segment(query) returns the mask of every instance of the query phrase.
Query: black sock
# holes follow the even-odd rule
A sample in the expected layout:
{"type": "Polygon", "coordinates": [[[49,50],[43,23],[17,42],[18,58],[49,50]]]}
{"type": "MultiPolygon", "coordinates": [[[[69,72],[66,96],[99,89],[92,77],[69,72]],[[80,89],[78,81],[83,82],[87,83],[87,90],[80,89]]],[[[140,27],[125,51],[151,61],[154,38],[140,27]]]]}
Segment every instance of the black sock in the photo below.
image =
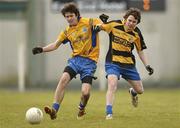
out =
{"type": "Polygon", "coordinates": [[[136,92],[132,87],[131,93],[134,97],[138,94],[136,92]]]}

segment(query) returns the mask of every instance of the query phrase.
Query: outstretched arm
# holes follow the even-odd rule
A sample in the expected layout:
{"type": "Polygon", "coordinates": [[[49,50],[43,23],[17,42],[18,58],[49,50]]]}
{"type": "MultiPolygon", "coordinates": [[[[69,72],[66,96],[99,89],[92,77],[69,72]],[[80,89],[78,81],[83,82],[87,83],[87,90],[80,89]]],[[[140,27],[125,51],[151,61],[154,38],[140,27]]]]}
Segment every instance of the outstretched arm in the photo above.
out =
{"type": "Polygon", "coordinates": [[[43,48],[43,52],[48,52],[56,50],[59,46],[59,40],[56,40],[55,42],[48,45],[44,47],[43,48]]]}
{"type": "Polygon", "coordinates": [[[152,69],[150,65],[148,65],[147,59],[143,51],[139,51],[138,54],[140,58],[146,69],[149,73],[149,75],[152,75],[154,71],[153,67],[152,69]]]}
{"type": "Polygon", "coordinates": [[[32,52],[34,55],[37,54],[44,52],[48,52],[56,50],[60,45],[59,40],[57,40],[53,43],[51,43],[44,47],[36,47],[32,49],[32,52]]]}

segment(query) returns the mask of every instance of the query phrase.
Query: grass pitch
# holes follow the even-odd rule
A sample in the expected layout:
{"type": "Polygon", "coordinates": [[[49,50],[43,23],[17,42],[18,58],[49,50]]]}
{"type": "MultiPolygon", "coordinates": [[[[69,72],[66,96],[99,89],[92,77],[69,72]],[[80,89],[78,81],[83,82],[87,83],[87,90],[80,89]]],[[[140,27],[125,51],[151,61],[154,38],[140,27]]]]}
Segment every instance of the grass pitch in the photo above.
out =
{"type": "Polygon", "coordinates": [[[139,104],[138,108],[134,108],[131,104],[130,97],[127,90],[118,90],[116,93],[116,97],[113,108],[114,111],[113,120],[105,120],[105,92],[103,92],[92,90],[90,99],[86,110],[87,113],[84,120],[76,120],[77,111],[77,107],[79,102],[80,96],[80,91],[71,91],[67,90],[65,96],[64,100],[58,113],[58,118],[55,120],[50,120],[49,116],[44,113],[44,119],[40,124],[36,125],[32,125],[27,123],[25,119],[25,113],[27,109],[34,106],[43,109],[43,105],[51,105],[54,91],[28,91],[24,93],[20,93],[13,91],[0,91],[0,128],[180,128],[180,89],[172,90],[149,90],[147,89],[143,95],[139,96],[139,104]]]}

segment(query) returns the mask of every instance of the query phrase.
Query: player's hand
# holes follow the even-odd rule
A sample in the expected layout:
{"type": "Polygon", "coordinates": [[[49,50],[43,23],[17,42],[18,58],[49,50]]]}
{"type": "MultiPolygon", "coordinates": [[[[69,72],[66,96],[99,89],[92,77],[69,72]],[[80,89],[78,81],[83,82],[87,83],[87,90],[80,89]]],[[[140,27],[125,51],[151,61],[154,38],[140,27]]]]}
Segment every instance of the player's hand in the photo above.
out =
{"type": "Polygon", "coordinates": [[[152,75],[154,73],[154,69],[149,65],[148,66],[147,64],[146,69],[149,73],[149,75],[152,75]]]}
{"type": "Polygon", "coordinates": [[[43,48],[41,47],[36,47],[32,49],[32,51],[33,55],[42,53],[43,52],[43,48]]]}
{"type": "Polygon", "coordinates": [[[94,25],[93,28],[92,28],[95,33],[97,33],[101,31],[100,25],[94,25]]]}
{"type": "Polygon", "coordinates": [[[101,14],[99,17],[103,23],[107,23],[108,17],[109,19],[109,16],[105,14],[101,14]]]}

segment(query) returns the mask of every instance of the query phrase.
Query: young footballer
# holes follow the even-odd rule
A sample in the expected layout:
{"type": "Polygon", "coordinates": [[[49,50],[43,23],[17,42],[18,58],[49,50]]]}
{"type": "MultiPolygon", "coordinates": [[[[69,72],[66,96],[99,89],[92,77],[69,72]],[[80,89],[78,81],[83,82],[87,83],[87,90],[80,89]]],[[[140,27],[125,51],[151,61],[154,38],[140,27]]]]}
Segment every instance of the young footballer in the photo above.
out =
{"type": "Polygon", "coordinates": [[[65,89],[70,81],[78,74],[80,75],[80,79],[82,83],[81,93],[81,97],[80,102],[78,107],[79,109],[77,116],[78,119],[82,118],[85,114],[85,108],[89,99],[90,95],[90,91],[92,83],[96,69],[96,65],[99,55],[99,39],[98,34],[96,34],[93,30],[93,26],[97,24],[101,23],[99,19],[86,18],[82,18],[80,15],[79,9],[77,8],[76,4],[72,3],[68,3],[66,4],[65,4],[61,11],[62,14],[68,22],[69,26],[67,26],[65,30],[60,33],[56,41],[44,47],[36,47],[32,49],[33,54],[36,54],[44,52],[48,52],[56,50],[59,46],[64,44],[69,43],[72,49],[72,58],[69,59],[68,62],[60,79],[54,94],[54,101],[52,105],[52,107],[46,106],[44,108],[45,112],[50,115],[51,120],[56,119],[58,110],[59,110],[64,97],[65,89]]]}
{"type": "Polygon", "coordinates": [[[113,112],[112,110],[114,98],[114,95],[117,88],[118,81],[121,77],[128,81],[128,83],[132,86],[129,90],[132,100],[132,105],[135,107],[139,106],[138,105],[138,94],[142,94],[144,90],[140,76],[136,68],[135,63],[135,57],[132,52],[135,46],[140,59],[149,73],[149,75],[153,75],[153,68],[149,65],[146,57],[143,51],[146,47],[143,37],[140,30],[137,26],[140,22],[141,21],[141,17],[140,10],[136,8],[132,8],[128,10],[127,10],[124,16],[123,15],[123,20],[116,20],[112,21],[96,26],[96,31],[105,30],[109,35],[110,40],[109,45],[109,49],[106,58],[105,68],[107,76],[108,83],[108,87],[106,95],[106,119],[112,119],[113,112]]]}

